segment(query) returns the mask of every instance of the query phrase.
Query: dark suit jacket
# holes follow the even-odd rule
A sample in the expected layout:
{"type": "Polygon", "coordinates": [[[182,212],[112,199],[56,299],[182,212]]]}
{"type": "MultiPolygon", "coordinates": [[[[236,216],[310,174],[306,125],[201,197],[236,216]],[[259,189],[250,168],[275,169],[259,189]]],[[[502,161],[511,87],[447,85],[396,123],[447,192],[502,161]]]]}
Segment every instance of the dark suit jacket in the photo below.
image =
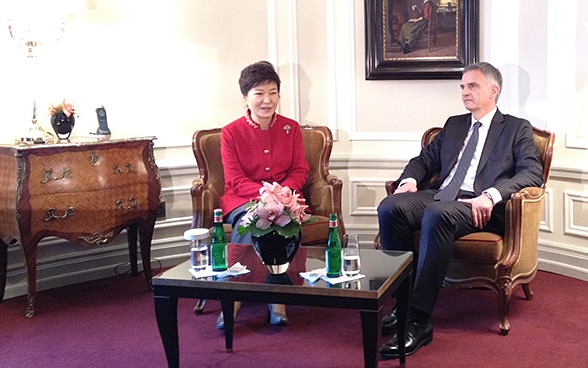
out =
{"type": "MultiPolygon", "coordinates": [[[[532,128],[531,124],[526,120],[503,114],[497,110],[489,128],[488,135],[482,153],[477,171],[474,187],[475,194],[479,195],[488,188],[493,187],[499,191],[504,201],[508,200],[512,193],[516,192],[525,187],[534,186],[539,186],[543,185],[542,166],[539,157],[539,153],[534,143],[532,128]]],[[[465,114],[449,118],[441,131],[435,138],[418,156],[410,160],[399,180],[410,177],[417,180],[419,188],[427,188],[438,189],[457,161],[458,157],[471,123],[471,114],[465,114]],[[440,172],[440,180],[428,183],[436,172],[440,172]]]]}

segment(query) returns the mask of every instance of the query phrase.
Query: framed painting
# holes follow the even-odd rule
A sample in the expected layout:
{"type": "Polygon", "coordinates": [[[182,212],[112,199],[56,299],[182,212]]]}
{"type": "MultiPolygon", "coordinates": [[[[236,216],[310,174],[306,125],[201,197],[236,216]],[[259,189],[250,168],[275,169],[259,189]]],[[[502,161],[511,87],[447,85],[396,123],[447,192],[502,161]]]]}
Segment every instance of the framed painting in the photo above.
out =
{"type": "Polygon", "coordinates": [[[479,5],[477,0],[365,0],[366,79],[370,80],[385,79],[460,79],[463,68],[467,65],[478,61],[479,17],[479,5]]]}

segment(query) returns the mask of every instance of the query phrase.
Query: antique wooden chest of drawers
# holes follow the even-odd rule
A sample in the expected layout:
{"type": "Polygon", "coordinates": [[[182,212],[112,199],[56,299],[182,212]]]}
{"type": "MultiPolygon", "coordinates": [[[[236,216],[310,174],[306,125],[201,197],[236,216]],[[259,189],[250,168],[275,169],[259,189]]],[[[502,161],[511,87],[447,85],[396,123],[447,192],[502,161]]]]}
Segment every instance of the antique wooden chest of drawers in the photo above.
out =
{"type": "Polygon", "coordinates": [[[129,252],[132,272],[137,274],[137,235],[139,236],[144,274],[149,288],[152,275],[150,264],[150,248],[161,192],[159,173],[153,154],[153,137],[144,138],[97,140],[64,144],[17,146],[0,145],[0,300],[2,300],[6,284],[7,264],[7,245],[17,242],[21,245],[26,263],[28,287],[26,317],[33,317],[36,288],[37,245],[42,238],[49,236],[59,237],[78,244],[98,245],[110,242],[124,229],[128,229],[129,252]]]}

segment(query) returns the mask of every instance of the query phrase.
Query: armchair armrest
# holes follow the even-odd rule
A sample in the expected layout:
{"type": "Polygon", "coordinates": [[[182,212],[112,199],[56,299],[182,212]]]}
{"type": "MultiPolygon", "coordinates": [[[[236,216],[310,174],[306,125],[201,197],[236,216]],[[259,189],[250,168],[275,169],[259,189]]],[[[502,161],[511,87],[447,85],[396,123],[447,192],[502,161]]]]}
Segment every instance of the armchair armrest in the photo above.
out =
{"type": "Polygon", "coordinates": [[[538,242],[540,222],[543,211],[545,196],[545,188],[535,187],[527,187],[513,194],[506,204],[505,217],[505,224],[504,245],[505,249],[504,256],[499,264],[500,269],[514,266],[519,269],[513,270],[515,274],[525,273],[530,274],[536,271],[538,254],[538,242]]]}
{"type": "Polygon", "coordinates": [[[385,185],[386,189],[387,195],[390,195],[397,189],[398,183],[396,180],[392,180],[390,181],[386,181],[385,185]]]}
{"type": "Polygon", "coordinates": [[[209,228],[213,226],[213,213],[212,211],[220,206],[220,196],[214,187],[204,183],[200,177],[193,180],[191,191],[193,214],[192,228],[209,228]]]}
{"type": "Polygon", "coordinates": [[[330,174],[325,178],[316,176],[314,180],[308,180],[303,189],[304,195],[311,210],[313,215],[320,216],[328,218],[330,213],[337,213],[339,221],[339,230],[340,234],[345,234],[345,227],[343,221],[343,215],[340,206],[342,195],[342,191],[343,181],[336,176],[330,174]]]}

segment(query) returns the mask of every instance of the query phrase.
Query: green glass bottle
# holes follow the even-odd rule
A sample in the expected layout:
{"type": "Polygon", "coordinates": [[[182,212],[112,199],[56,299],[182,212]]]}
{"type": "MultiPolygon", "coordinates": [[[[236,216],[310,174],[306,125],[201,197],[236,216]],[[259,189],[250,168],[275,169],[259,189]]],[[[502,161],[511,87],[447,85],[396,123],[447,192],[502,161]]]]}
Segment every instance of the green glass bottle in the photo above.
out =
{"type": "Polygon", "coordinates": [[[342,249],[341,240],[339,235],[337,219],[337,214],[331,212],[329,219],[329,233],[328,240],[326,248],[326,267],[327,277],[337,277],[341,276],[342,266],[342,249]]]}
{"type": "Polygon", "coordinates": [[[222,209],[215,209],[213,213],[214,213],[214,225],[212,237],[211,242],[211,263],[213,271],[223,271],[227,270],[228,266],[227,261],[227,243],[223,225],[222,209]]]}

